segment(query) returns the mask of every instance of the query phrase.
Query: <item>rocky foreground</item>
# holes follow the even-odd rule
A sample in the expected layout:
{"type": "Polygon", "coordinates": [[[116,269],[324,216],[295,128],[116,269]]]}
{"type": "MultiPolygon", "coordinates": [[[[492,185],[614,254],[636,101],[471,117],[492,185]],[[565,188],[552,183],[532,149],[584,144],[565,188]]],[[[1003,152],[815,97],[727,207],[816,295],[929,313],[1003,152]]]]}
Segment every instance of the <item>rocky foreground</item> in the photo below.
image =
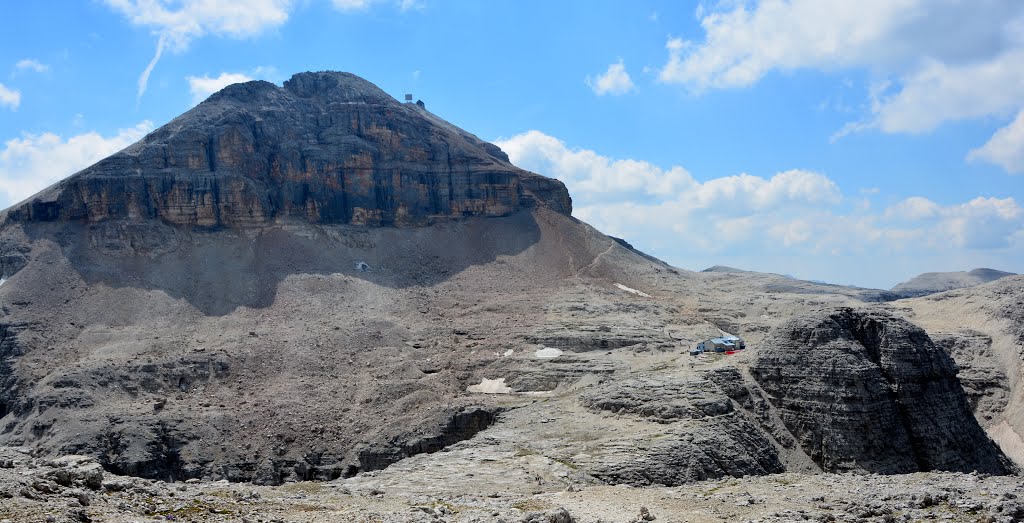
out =
{"type": "MultiPolygon", "coordinates": [[[[15,448],[0,448],[0,522],[175,521],[319,522],[506,522],[555,523],[588,522],[837,521],[886,521],[1012,522],[1024,520],[1024,486],[1019,477],[953,473],[919,473],[904,475],[803,474],[793,473],[698,482],[680,487],[574,486],[570,479],[531,486],[535,493],[505,492],[484,477],[475,492],[458,495],[409,486],[409,473],[370,472],[351,479],[324,483],[303,482],[274,487],[232,483],[225,481],[171,483],[107,474],[91,459],[73,455],[52,460],[37,460],[15,448]]],[[[456,480],[474,477],[473,469],[464,469],[456,480]]]]}

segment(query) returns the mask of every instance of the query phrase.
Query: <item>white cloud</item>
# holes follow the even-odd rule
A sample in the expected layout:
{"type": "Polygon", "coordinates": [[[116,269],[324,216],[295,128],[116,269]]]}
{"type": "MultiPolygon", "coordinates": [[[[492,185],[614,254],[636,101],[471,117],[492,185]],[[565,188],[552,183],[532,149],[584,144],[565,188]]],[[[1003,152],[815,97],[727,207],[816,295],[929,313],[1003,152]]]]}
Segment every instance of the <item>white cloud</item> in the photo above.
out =
{"type": "Polygon", "coordinates": [[[626,70],[623,62],[621,59],[616,63],[611,64],[604,73],[592,79],[588,76],[586,79],[586,84],[591,87],[595,94],[602,96],[607,94],[620,95],[628,93],[634,90],[635,86],[630,76],[626,70]]]}
{"type": "Polygon", "coordinates": [[[193,104],[198,104],[214,93],[231,84],[248,82],[254,79],[243,73],[234,73],[222,72],[218,77],[211,77],[204,75],[200,77],[194,76],[187,76],[186,79],[189,85],[189,89],[193,99],[193,104]]]}
{"type": "Polygon", "coordinates": [[[1012,174],[1019,174],[1024,173],[1024,109],[1022,109],[1011,123],[1000,129],[991,137],[989,141],[980,147],[973,150],[968,154],[968,160],[974,161],[981,160],[1000,165],[1003,169],[1012,174]]]}
{"type": "Polygon", "coordinates": [[[28,134],[6,141],[0,151],[0,191],[3,195],[2,203],[5,207],[24,199],[53,183],[78,171],[132,144],[154,128],[150,121],[144,121],[134,127],[120,130],[113,136],[105,137],[95,132],[84,133],[65,139],[55,133],[28,134]]]}
{"type": "Polygon", "coordinates": [[[888,208],[884,216],[892,223],[897,223],[920,230],[922,238],[926,238],[930,246],[949,245],[970,249],[995,249],[1008,246],[1013,236],[1024,231],[1024,210],[1011,198],[977,197],[965,203],[943,206],[922,197],[910,197],[888,208]]]}
{"type": "Polygon", "coordinates": [[[616,160],[601,156],[590,150],[568,148],[562,141],[534,129],[508,139],[501,139],[495,142],[500,147],[518,164],[534,171],[556,177],[566,183],[574,195],[583,195],[589,198],[599,199],[613,196],[636,195],[671,195],[686,187],[692,187],[697,184],[688,171],[680,166],[665,170],[646,162],[634,160],[616,160]]]}
{"type": "Polygon", "coordinates": [[[990,57],[1013,43],[1013,24],[1024,11],[1024,5],[1014,0],[991,0],[982,7],[970,2],[934,2],[927,0],[838,0],[827,2],[812,0],[764,0],[749,8],[746,2],[724,2],[720,4],[732,10],[698,10],[697,14],[705,33],[704,42],[697,44],[678,38],[670,38],[667,44],[670,58],[660,74],[663,81],[684,84],[694,89],[740,87],[755,83],[771,70],[790,70],[800,68],[833,69],[853,66],[892,71],[910,69],[924,56],[946,63],[964,63],[990,57]]]}
{"type": "Polygon", "coordinates": [[[0,84],[0,106],[7,106],[12,109],[16,109],[19,107],[21,100],[21,95],[20,91],[8,88],[2,84],[0,84]]]}
{"type": "Polygon", "coordinates": [[[887,218],[913,220],[929,219],[938,216],[940,212],[940,206],[927,198],[914,196],[903,200],[889,207],[886,211],[885,215],[887,218]]]}
{"type": "Polygon", "coordinates": [[[31,71],[39,73],[47,73],[50,69],[49,65],[43,64],[34,59],[23,59],[16,63],[15,68],[20,71],[31,71]]]}
{"type": "Polygon", "coordinates": [[[161,34],[158,38],[156,51],[151,59],[140,75],[137,81],[137,95],[136,102],[139,103],[147,88],[150,75],[163,54],[167,40],[166,34],[161,34]]]}
{"type": "Polygon", "coordinates": [[[581,197],[587,201],[605,201],[643,198],[674,199],[688,208],[723,215],[733,214],[738,210],[766,210],[780,205],[837,203],[842,199],[837,185],[823,175],[803,170],[792,170],[778,173],[769,179],[743,174],[719,178],[700,183],[682,166],[665,169],[644,161],[629,159],[612,159],[590,150],[569,148],[560,140],[535,129],[508,139],[496,140],[496,144],[504,150],[517,165],[562,180],[575,197],[581,197]]]}
{"type": "Polygon", "coordinates": [[[722,2],[714,9],[699,8],[697,14],[705,34],[702,43],[675,37],[666,42],[669,57],[659,76],[663,82],[680,84],[693,91],[751,86],[772,71],[857,69],[868,71],[876,78],[869,90],[867,114],[836,132],[832,139],[873,128],[888,133],[918,133],[931,131],[944,122],[1011,115],[1024,108],[1024,3],[1016,0],[990,0],[981,4],[974,2],[914,0],[765,0],[758,2],[722,2]]]}
{"type": "Polygon", "coordinates": [[[234,38],[245,38],[259,35],[271,28],[277,27],[286,22],[293,4],[293,0],[251,0],[241,3],[230,0],[105,0],[107,4],[127,18],[132,24],[151,28],[158,37],[157,47],[153,57],[138,79],[138,98],[143,95],[147,86],[149,76],[165,50],[180,51],[186,49],[192,40],[209,34],[234,38]]]}
{"type": "MultiPolygon", "coordinates": [[[[332,5],[338,10],[343,12],[364,10],[375,4],[383,3],[383,0],[331,0],[332,5]]],[[[394,4],[398,7],[400,11],[407,11],[413,9],[420,9],[424,7],[424,3],[419,0],[394,0],[394,4]]]]}
{"type": "MultiPolygon", "coordinates": [[[[881,275],[859,275],[860,283],[888,281],[888,286],[907,277],[907,273],[881,274],[898,269],[892,260],[901,259],[922,271],[939,269],[926,263],[948,263],[954,259],[967,264],[959,269],[988,265],[1010,266],[1010,261],[1022,259],[1024,232],[1024,210],[1011,198],[978,197],[960,204],[942,205],[922,197],[910,197],[878,212],[860,197],[847,199],[834,181],[822,174],[800,169],[779,172],[769,177],[741,174],[699,181],[681,166],[663,168],[641,160],[609,158],[591,150],[567,147],[563,141],[538,131],[530,131],[506,140],[495,141],[518,166],[564,181],[574,199],[574,215],[609,234],[624,237],[653,254],[680,265],[698,268],[738,258],[747,269],[772,270],[760,262],[770,257],[791,273],[802,267],[824,277],[845,264],[848,269],[871,267],[881,275]]],[[[847,273],[834,272],[832,281],[851,282],[847,273]]]]}
{"type": "Polygon", "coordinates": [[[242,3],[226,0],[183,0],[174,2],[166,0],[106,0],[107,4],[119,11],[133,24],[152,28],[158,34],[166,35],[169,44],[177,48],[186,47],[192,39],[209,34],[239,38],[259,35],[267,29],[279,26],[286,22],[293,2],[289,0],[252,0],[242,3]]]}
{"type": "Polygon", "coordinates": [[[985,60],[968,64],[949,64],[927,58],[921,66],[903,76],[898,90],[891,94],[877,94],[872,97],[872,114],[870,123],[889,133],[902,132],[916,133],[931,131],[945,121],[972,119],[1015,112],[1024,105],[1024,66],[1024,47],[1004,52],[985,60]]]}
{"type": "Polygon", "coordinates": [[[966,203],[944,209],[944,219],[940,226],[946,231],[957,246],[975,249],[991,249],[1009,246],[1010,237],[1024,229],[1024,209],[1018,206],[1013,198],[1002,199],[978,197],[966,203]]]}
{"type": "Polygon", "coordinates": [[[367,8],[372,1],[372,0],[332,0],[332,3],[335,8],[341,10],[357,10],[367,8]]]}

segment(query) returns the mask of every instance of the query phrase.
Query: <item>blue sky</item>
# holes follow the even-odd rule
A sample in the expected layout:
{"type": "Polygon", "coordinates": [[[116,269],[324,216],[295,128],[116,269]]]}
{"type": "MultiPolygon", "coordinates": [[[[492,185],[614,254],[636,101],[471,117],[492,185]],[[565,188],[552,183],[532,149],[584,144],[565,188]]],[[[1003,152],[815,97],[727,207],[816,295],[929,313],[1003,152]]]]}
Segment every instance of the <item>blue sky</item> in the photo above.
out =
{"type": "Polygon", "coordinates": [[[331,69],[355,72],[397,97],[410,91],[441,117],[503,147],[519,166],[566,181],[575,200],[576,216],[678,266],[697,270],[716,263],[849,284],[886,288],[920,272],[968,269],[983,266],[1024,273],[1024,66],[1024,3],[1014,0],[801,0],[696,2],[355,0],[148,0],[95,0],[72,3],[21,2],[5,5],[0,34],[0,205],[7,206],[142,137],[229,82],[263,78],[278,83],[298,71],[331,69]]]}

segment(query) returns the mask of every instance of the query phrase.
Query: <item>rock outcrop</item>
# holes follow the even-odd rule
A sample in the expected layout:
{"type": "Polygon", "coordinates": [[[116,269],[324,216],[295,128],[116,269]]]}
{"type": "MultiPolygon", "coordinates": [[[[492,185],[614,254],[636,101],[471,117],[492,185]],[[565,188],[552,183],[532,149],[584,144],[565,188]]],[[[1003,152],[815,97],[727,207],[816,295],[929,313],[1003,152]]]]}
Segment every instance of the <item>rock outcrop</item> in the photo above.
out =
{"type": "Polygon", "coordinates": [[[937,344],[946,349],[961,369],[960,378],[975,410],[975,415],[1004,452],[1019,466],[1024,466],[1024,370],[1024,275],[1005,277],[987,284],[933,294],[920,298],[906,301],[901,304],[912,311],[914,321],[926,328],[937,344]]]}
{"type": "Polygon", "coordinates": [[[128,148],[93,165],[8,211],[6,222],[75,221],[95,222],[110,219],[157,219],[170,224],[203,227],[244,227],[295,218],[314,223],[343,223],[379,225],[423,225],[466,216],[502,216],[541,204],[568,216],[572,203],[562,183],[514,167],[500,149],[434,116],[419,106],[400,103],[366,80],[347,73],[321,72],[296,74],[281,87],[261,80],[231,85],[128,148]]]}
{"type": "Polygon", "coordinates": [[[641,378],[595,387],[580,396],[581,404],[592,411],[611,413],[617,416],[663,426],[663,435],[649,441],[634,441],[620,451],[607,453],[602,462],[594,464],[591,473],[605,482],[635,485],[676,485],[713,478],[738,477],[782,472],[786,469],[781,461],[776,447],[765,433],[740,410],[735,408],[729,396],[711,379],[641,378]]]}
{"type": "Polygon", "coordinates": [[[865,471],[879,473],[902,473],[936,470],[1006,473],[1011,465],[974,419],[957,375],[957,367],[946,353],[935,345],[923,330],[886,312],[841,308],[790,320],[769,333],[749,370],[807,454],[825,471],[865,471]]]}
{"type": "Polygon", "coordinates": [[[960,380],[976,418],[983,424],[991,423],[995,419],[1006,409],[1010,394],[1009,379],[1003,367],[992,349],[992,337],[973,330],[960,330],[952,333],[937,333],[931,335],[937,346],[946,351],[958,366],[960,380]]]}

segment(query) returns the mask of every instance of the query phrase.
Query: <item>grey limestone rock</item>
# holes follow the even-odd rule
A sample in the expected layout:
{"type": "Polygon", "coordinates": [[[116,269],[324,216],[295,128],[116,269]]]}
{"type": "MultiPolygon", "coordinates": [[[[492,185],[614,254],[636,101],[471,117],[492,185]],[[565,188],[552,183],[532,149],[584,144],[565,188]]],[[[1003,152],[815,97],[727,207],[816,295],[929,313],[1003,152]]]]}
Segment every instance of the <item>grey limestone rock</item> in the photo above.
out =
{"type": "Polygon", "coordinates": [[[796,318],[777,327],[766,338],[750,370],[804,450],[824,471],[863,471],[879,473],[902,473],[933,470],[976,471],[1000,474],[1010,472],[1010,464],[973,418],[953,361],[919,327],[882,311],[840,308],[796,318]]]}
{"type": "Polygon", "coordinates": [[[992,350],[992,338],[980,332],[969,330],[962,330],[952,333],[933,333],[932,338],[937,346],[948,352],[959,368],[958,375],[976,418],[983,422],[993,419],[1006,408],[1010,395],[1008,377],[992,350]]]}
{"type": "Polygon", "coordinates": [[[594,466],[593,475],[607,482],[635,485],[675,485],[728,476],[735,477],[783,472],[785,468],[770,437],[742,412],[735,409],[731,400],[714,382],[706,379],[642,378],[596,387],[581,395],[580,402],[590,410],[614,413],[619,416],[635,417],[665,426],[663,435],[647,443],[634,442],[616,452],[608,452],[604,462],[594,466]]]}
{"type": "MultiPolygon", "coordinates": [[[[261,80],[231,85],[133,145],[68,178],[8,211],[6,222],[86,221],[91,223],[111,219],[157,219],[168,224],[205,227],[245,227],[296,217],[314,223],[343,223],[381,225],[422,225],[468,216],[503,216],[541,204],[568,216],[572,203],[562,183],[516,168],[499,149],[413,105],[400,103],[374,85],[352,74],[335,72],[297,73],[281,87],[261,80]]],[[[0,265],[21,263],[0,251],[0,265]]]]}

